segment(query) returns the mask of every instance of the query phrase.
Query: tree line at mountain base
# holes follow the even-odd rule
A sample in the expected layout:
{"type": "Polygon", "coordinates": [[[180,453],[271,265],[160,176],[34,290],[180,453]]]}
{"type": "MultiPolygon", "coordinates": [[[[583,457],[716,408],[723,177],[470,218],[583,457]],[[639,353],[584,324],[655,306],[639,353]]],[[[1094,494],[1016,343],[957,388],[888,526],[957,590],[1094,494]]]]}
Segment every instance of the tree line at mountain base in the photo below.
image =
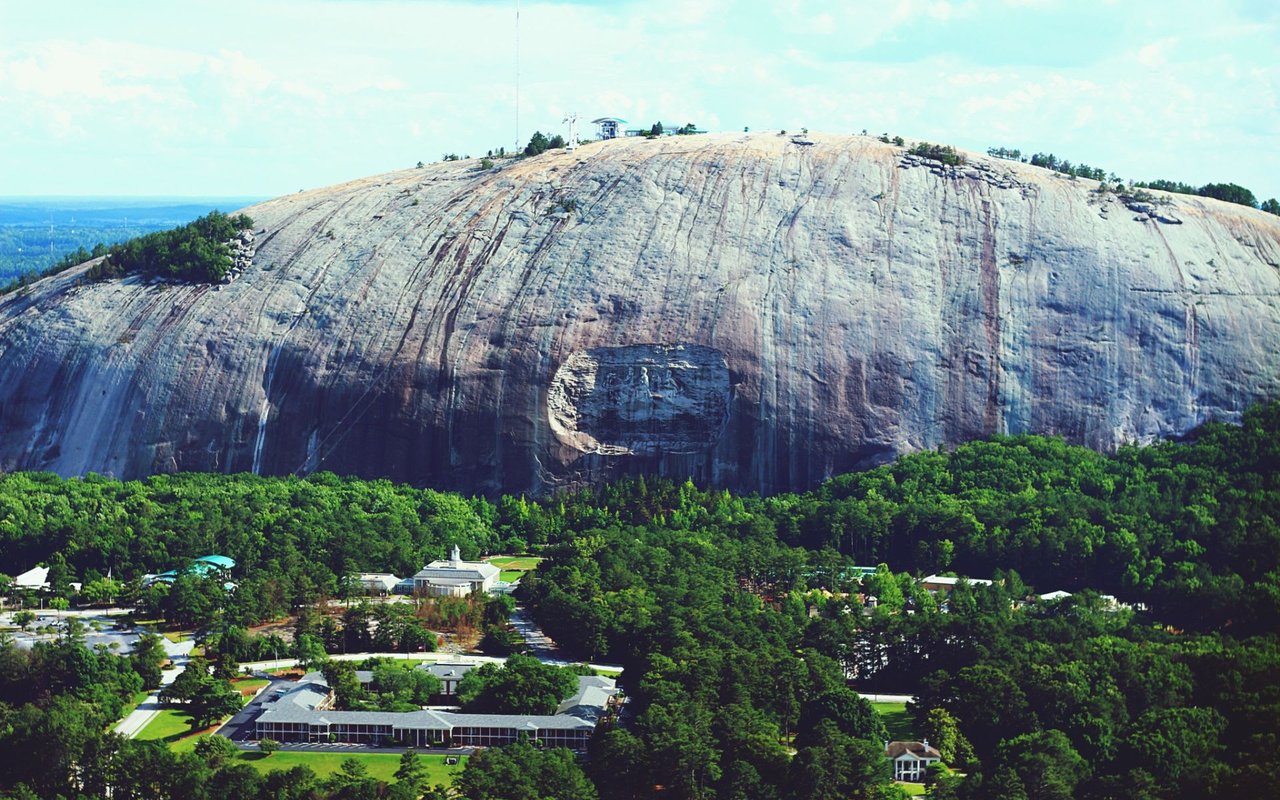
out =
{"type": "MultiPolygon", "coordinates": [[[[132,482],[19,473],[0,478],[0,564],[49,563],[54,593],[69,593],[68,582],[112,575],[129,587],[139,576],[212,551],[235,557],[236,593],[221,593],[217,619],[246,623],[275,614],[298,613],[340,592],[350,572],[415,568],[457,543],[468,558],[500,549],[538,549],[547,559],[523,581],[520,596],[549,635],[575,657],[619,661],[630,700],[624,724],[598,730],[585,763],[531,746],[492,751],[470,763],[460,784],[471,798],[507,797],[501,776],[521,773],[521,789],[546,796],[618,798],[885,798],[899,796],[882,753],[885,725],[856,691],[889,689],[915,695],[914,723],[964,775],[931,775],[934,796],[962,798],[1160,798],[1264,795],[1280,770],[1280,648],[1274,623],[1280,602],[1280,403],[1251,408],[1240,425],[1207,424],[1182,441],[1102,455],[1046,437],[999,437],[833,479],[813,492],[759,498],[661,480],[632,479],[542,501],[505,497],[494,503],[370,480],[197,475],[162,476],[132,482]],[[948,594],[926,592],[917,578],[944,571],[992,583],[960,581],[948,594]],[[565,795],[529,775],[577,788],[565,795]],[[1054,600],[1036,597],[1053,589],[1072,593],[1054,600]]],[[[0,789],[80,797],[101,753],[133,751],[101,731],[105,720],[76,725],[68,718],[98,711],[85,681],[5,694],[2,718],[26,722],[0,726],[0,751],[65,753],[67,769],[42,778],[6,769],[0,789]]],[[[153,796],[206,797],[219,780],[215,771],[199,786],[153,790],[153,796]]]]}

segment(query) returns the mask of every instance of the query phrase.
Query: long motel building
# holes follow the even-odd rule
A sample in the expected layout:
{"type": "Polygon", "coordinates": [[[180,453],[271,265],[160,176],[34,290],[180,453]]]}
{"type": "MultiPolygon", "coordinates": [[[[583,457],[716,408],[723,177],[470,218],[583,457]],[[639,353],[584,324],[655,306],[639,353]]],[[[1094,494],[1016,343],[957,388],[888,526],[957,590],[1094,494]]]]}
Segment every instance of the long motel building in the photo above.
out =
{"type": "Polygon", "coordinates": [[[396,741],[415,747],[479,747],[511,744],[523,734],[548,746],[583,750],[617,693],[616,680],[597,676],[580,676],[578,691],[559,706],[555,715],[468,714],[425,709],[411,712],[345,711],[332,709],[333,695],[318,672],[303,677],[295,687],[264,703],[255,723],[255,738],[295,743],[317,743],[340,742],[377,746],[396,741]]]}

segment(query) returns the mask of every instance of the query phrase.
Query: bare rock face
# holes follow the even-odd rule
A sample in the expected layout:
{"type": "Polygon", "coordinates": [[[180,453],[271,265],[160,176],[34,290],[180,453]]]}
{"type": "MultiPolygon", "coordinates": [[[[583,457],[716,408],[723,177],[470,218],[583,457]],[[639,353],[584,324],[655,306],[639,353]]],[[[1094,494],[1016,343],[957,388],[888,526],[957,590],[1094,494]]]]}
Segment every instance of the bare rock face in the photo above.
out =
{"type": "Polygon", "coordinates": [[[210,287],[153,283],[136,278],[89,284],[75,269],[0,299],[0,468],[135,476],[174,470],[351,473],[483,493],[547,491],[630,473],[659,473],[760,492],[809,487],[831,474],[884,461],[898,454],[998,433],[1052,433],[1100,449],[1181,433],[1210,418],[1233,420],[1254,401],[1280,396],[1280,218],[1207,199],[1171,195],[1147,209],[1042,169],[971,155],[967,165],[944,166],[866,137],[720,135],[610,141],[481,170],[475,162],[446,163],[292,195],[246,209],[259,230],[241,244],[234,281],[210,287]]]}

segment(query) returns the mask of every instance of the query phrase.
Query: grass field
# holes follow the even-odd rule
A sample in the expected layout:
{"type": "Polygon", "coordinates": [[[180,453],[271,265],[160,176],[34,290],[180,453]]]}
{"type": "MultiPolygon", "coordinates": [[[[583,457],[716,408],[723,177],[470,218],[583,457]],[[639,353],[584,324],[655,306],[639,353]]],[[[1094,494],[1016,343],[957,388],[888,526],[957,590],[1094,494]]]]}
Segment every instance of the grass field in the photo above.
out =
{"type": "Polygon", "coordinates": [[[923,796],[926,792],[926,786],[922,783],[899,782],[894,785],[904,790],[910,796],[923,796]]]}
{"type": "Polygon", "coordinates": [[[265,679],[251,678],[236,678],[231,681],[233,687],[242,693],[249,692],[251,693],[262,687],[267,685],[271,682],[265,679]]]}
{"type": "Polygon", "coordinates": [[[156,715],[135,737],[140,740],[156,740],[163,741],[169,749],[175,752],[186,752],[192,750],[200,735],[212,732],[217,726],[199,731],[192,732],[190,714],[180,709],[166,708],[159,711],[156,715]]]}
{"type": "MultiPolygon", "coordinates": [[[[192,750],[198,738],[217,729],[225,719],[207,729],[192,731],[191,727],[192,717],[184,710],[176,708],[164,708],[139,732],[136,738],[143,740],[163,740],[169,749],[179,753],[192,750]]],[[[253,697],[253,690],[270,683],[266,680],[247,678],[232,680],[232,687],[242,692],[242,704],[246,703],[253,697]],[[243,694],[247,690],[249,694],[243,694]]]]}
{"type": "MultiPolygon", "coordinates": [[[[243,752],[237,758],[261,772],[290,769],[295,766],[305,765],[310,768],[320,777],[325,777],[339,770],[342,762],[349,758],[355,758],[366,766],[370,776],[383,781],[391,781],[400,761],[400,755],[383,753],[305,752],[279,751],[269,756],[254,752],[243,752]]],[[[460,757],[459,765],[449,766],[444,765],[444,756],[419,754],[418,760],[425,768],[428,783],[450,785],[465,763],[466,757],[460,757]]]]}
{"type": "Polygon", "coordinates": [[[534,569],[544,559],[534,556],[502,556],[489,559],[488,562],[500,569],[499,581],[512,582],[522,577],[525,573],[534,569]]]}
{"type": "Polygon", "coordinates": [[[891,740],[898,741],[918,741],[919,739],[913,728],[914,723],[911,715],[907,712],[905,703],[888,703],[876,702],[871,704],[881,716],[886,726],[891,740]]]}

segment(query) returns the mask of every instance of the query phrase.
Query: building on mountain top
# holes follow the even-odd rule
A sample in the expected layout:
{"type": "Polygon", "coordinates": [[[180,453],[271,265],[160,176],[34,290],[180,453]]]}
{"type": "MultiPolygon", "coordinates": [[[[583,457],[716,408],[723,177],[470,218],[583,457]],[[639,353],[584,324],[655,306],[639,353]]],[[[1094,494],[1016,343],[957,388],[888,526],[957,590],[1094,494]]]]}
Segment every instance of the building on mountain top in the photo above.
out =
{"type": "Polygon", "coordinates": [[[603,117],[591,121],[597,128],[597,138],[604,140],[618,138],[627,122],[628,121],[619,118],[609,117],[603,117]]]}

